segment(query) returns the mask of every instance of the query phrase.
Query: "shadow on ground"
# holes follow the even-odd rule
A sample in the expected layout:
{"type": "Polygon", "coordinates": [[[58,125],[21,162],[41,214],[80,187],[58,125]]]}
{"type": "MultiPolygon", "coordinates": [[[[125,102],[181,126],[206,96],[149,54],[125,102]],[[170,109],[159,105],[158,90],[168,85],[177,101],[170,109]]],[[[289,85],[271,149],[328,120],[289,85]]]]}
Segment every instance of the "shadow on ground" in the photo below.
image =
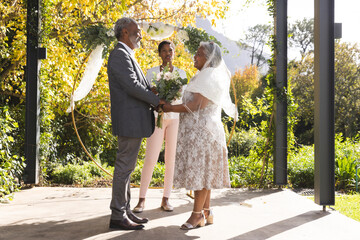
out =
{"type": "MultiPolygon", "coordinates": [[[[70,239],[74,240],[89,239],[178,239],[195,239],[202,236],[187,236],[185,231],[179,230],[180,222],[177,226],[172,225],[164,227],[161,226],[139,231],[130,231],[126,232],[112,231],[108,229],[110,215],[92,218],[86,217],[81,217],[87,219],[76,221],[72,221],[66,220],[67,216],[64,216],[65,220],[59,221],[38,222],[31,224],[16,224],[0,226],[0,239],[21,239],[20,236],[26,236],[27,239],[70,239]]],[[[253,230],[244,234],[238,236],[232,239],[252,239],[261,235],[264,239],[296,227],[308,222],[326,216],[317,212],[308,212],[303,214],[253,230]]],[[[281,191],[281,189],[259,190],[249,191],[251,190],[241,191],[237,189],[230,189],[219,193],[214,196],[211,203],[213,207],[220,206],[234,205],[254,198],[261,197],[281,191]]],[[[174,208],[174,211],[166,214],[158,209],[145,210],[140,216],[145,216],[152,220],[160,219],[166,217],[171,217],[188,212],[192,211],[193,202],[188,196],[178,194],[177,198],[186,203],[174,208]]],[[[74,217],[69,218],[74,220],[74,217]]]]}
{"type": "Polygon", "coordinates": [[[311,222],[326,216],[329,214],[328,212],[310,211],[303,214],[290,218],[259,228],[230,239],[233,240],[240,240],[263,239],[267,239],[274,236],[282,233],[292,229],[311,222]]]}

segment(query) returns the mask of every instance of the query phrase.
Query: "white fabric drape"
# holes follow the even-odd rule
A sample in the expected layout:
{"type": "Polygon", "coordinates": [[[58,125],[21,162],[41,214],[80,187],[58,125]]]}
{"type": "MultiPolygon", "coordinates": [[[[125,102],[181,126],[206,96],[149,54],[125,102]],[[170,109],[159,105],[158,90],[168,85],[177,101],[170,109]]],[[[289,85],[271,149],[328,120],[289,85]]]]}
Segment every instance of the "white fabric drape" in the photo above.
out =
{"type": "Polygon", "coordinates": [[[158,41],[163,39],[168,38],[175,32],[177,32],[176,36],[180,41],[184,42],[189,40],[189,38],[188,33],[184,30],[176,26],[171,25],[160,22],[152,23],[143,22],[139,23],[139,25],[143,30],[145,32],[149,35],[151,39],[156,40],[158,41]]]}
{"type": "Polygon", "coordinates": [[[98,45],[91,53],[81,81],[74,93],[71,97],[70,107],[67,110],[67,112],[71,112],[71,107],[75,107],[75,102],[80,100],[84,98],[90,91],[97,77],[103,62],[102,51],[103,53],[104,45],[98,45]]]}
{"type": "Polygon", "coordinates": [[[170,37],[173,33],[175,31],[176,27],[172,25],[161,23],[162,22],[152,23],[143,22],[139,24],[143,30],[145,32],[149,34],[151,39],[156,40],[161,40],[170,37]]]}

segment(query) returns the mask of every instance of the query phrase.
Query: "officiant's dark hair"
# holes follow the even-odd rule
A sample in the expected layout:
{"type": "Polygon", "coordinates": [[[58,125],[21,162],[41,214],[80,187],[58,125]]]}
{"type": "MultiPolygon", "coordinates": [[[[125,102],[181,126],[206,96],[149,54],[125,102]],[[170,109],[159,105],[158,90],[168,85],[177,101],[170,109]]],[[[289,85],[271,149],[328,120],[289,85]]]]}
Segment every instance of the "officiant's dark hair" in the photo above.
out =
{"type": "Polygon", "coordinates": [[[123,29],[128,27],[130,23],[134,23],[137,24],[137,22],[130,18],[125,17],[118,19],[115,24],[114,29],[115,36],[117,39],[118,41],[122,36],[122,31],[123,29]]]}
{"type": "Polygon", "coordinates": [[[165,44],[169,44],[173,49],[174,50],[175,50],[175,46],[173,42],[169,40],[163,40],[158,46],[158,53],[162,52],[161,51],[161,50],[165,44]]]}

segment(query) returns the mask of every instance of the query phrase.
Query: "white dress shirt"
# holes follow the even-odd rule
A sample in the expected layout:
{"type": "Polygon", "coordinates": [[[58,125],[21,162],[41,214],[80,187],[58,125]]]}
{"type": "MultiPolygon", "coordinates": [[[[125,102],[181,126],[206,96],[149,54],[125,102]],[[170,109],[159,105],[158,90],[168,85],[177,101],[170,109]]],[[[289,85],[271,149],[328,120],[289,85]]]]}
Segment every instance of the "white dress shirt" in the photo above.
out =
{"type": "Polygon", "coordinates": [[[118,42],[121,43],[130,54],[132,58],[133,57],[136,61],[135,57],[135,53],[133,49],[132,49],[126,44],[120,41],[118,42]]]}

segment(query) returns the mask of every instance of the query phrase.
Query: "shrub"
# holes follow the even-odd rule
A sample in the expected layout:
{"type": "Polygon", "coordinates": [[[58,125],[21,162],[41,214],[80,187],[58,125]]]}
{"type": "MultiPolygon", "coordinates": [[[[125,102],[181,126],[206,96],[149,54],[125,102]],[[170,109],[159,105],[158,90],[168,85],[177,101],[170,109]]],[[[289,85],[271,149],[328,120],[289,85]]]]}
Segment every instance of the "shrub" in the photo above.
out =
{"type": "Polygon", "coordinates": [[[335,163],[335,186],[336,190],[346,190],[355,189],[355,180],[356,166],[358,163],[357,161],[350,158],[344,157],[346,158],[338,158],[335,163]]]}
{"type": "Polygon", "coordinates": [[[288,159],[288,178],[290,185],[294,188],[314,188],[314,146],[305,146],[300,148],[299,148],[289,152],[288,159]]]}
{"type": "Polygon", "coordinates": [[[253,161],[255,160],[249,157],[240,156],[238,157],[233,157],[229,159],[229,171],[230,175],[231,187],[239,188],[240,187],[254,187],[259,185],[261,176],[262,166],[261,162],[259,161],[253,161]]]}
{"type": "Polygon", "coordinates": [[[346,191],[351,190],[355,190],[356,166],[360,164],[359,160],[360,158],[360,152],[359,137],[353,138],[355,139],[348,138],[344,140],[341,134],[337,134],[335,140],[335,159],[336,157],[335,166],[335,186],[336,190],[344,190],[346,191]]]}
{"type": "MultiPolygon", "coordinates": [[[[344,140],[341,134],[337,134],[335,138],[335,190],[345,190],[343,191],[355,190],[356,166],[359,165],[360,151],[359,138],[357,137],[353,139],[348,138],[344,140]]],[[[314,188],[314,165],[315,161],[314,156],[314,146],[304,146],[294,150],[294,151],[289,152],[288,173],[290,185],[295,188],[314,188]]]]}
{"type": "MultiPolygon", "coordinates": [[[[90,182],[96,179],[102,177],[100,178],[110,179],[110,176],[109,176],[99,168],[92,162],[85,162],[82,164],[75,164],[69,163],[64,166],[60,165],[55,168],[51,175],[51,179],[53,183],[64,184],[80,184],[85,185],[90,182]]],[[[113,169],[111,167],[103,166],[109,172],[113,172],[113,169]]]]}
{"type": "MultiPolygon", "coordinates": [[[[154,187],[158,187],[163,186],[163,183],[165,171],[165,166],[163,163],[159,162],[158,161],[154,167],[154,169],[152,177],[150,184],[150,186],[154,187]]],[[[142,170],[144,162],[142,161],[144,160],[139,160],[135,169],[131,176],[131,182],[136,185],[140,185],[141,175],[142,170]]]]}
{"type": "Polygon", "coordinates": [[[0,108],[0,200],[12,200],[12,195],[9,195],[18,189],[20,184],[19,179],[22,173],[25,166],[23,157],[19,157],[15,152],[14,154],[14,148],[16,151],[15,140],[15,133],[18,127],[18,123],[11,117],[7,106],[0,108]]]}
{"type": "MultiPolygon", "coordinates": [[[[251,129],[247,131],[246,130],[242,130],[234,131],[232,137],[228,146],[228,154],[229,158],[235,156],[249,156],[250,152],[250,151],[255,145],[257,141],[258,135],[257,137],[257,132],[251,129]]],[[[231,134],[227,133],[227,142],[229,137],[229,135],[231,134]]]]}
{"type": "Polygon", "coordinates": [[[91,178],[91,175],[89,170],[79,165],[67,164],[66,166],[58,165],[60,166],[56,167],[52,174],[53,180],[54,183],[73,184],[78,184],[83,183],[91,178]]]}

